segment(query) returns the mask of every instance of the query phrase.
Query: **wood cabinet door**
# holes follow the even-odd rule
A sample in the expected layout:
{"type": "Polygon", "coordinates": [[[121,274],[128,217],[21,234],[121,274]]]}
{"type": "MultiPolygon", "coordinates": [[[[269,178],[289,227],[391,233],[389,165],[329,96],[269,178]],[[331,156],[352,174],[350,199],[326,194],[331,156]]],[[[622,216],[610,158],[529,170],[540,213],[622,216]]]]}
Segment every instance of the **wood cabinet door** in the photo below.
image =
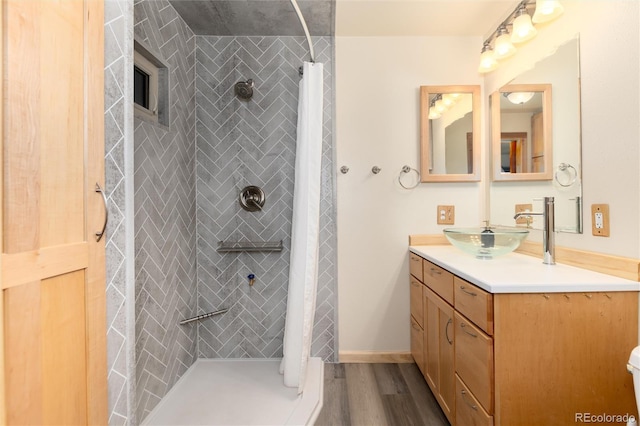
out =
{"type": "Polygon", "coordinates": [[[104,237],[98,242],[95,233],[103,228],[106,213],[101,194],[95,191],[96,182],[104,189],[104,42],[103,35],[104,21],[102,0],[2,0],[0,11],[2,62],[2,171],[1,175],[2,224],[0,228],[2,293],[0,304],[3,331],[1,353],[3,391],[0,395],[1,424],[107,424],[105,273],[104,237]]]}
{"type": "Polygon", "coordinates": [[[440,372],[439,357],[440,350],[439,325],[440,314],[436,301],[437,295],[427,288],[423,288],[424,300],[424,338],[423,353],[425,368],[425,378],[433,393],[437,395],[440,372]]]}
{"type": "Polygon", "coordinates": [[[439,334],[440,346],[439,358],[440,370],[439,394],[443,410],[451,424],[455,424],[454,415],[455,417],[455,392],[456,392],[454,360],[455,356],[454,347],[454,327],[453,320],[454,312],[453,308],[447,305],[441,305],[439,309],[439,324],[440,330],[439,334]]]}
{"type": "Polygon", "coordinates": [[[455,356],[454,347],[454,308],[429,288],[424,288],[423,291],[425,303],[424,308],[424,343],[423,347],[426,373],[425,377],[443,411],[451,423],[455,424],[454,418],[455,414],[455,375],[454,360],[455,356]]]}

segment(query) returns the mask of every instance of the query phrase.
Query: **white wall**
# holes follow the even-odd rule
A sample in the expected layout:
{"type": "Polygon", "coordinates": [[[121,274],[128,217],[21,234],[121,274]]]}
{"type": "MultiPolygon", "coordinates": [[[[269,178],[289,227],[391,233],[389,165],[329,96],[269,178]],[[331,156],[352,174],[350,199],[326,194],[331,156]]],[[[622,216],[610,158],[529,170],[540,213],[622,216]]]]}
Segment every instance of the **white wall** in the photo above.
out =
{"type": "MultiPolygon", "coordinates": [[[[564,1],[565,13],[560,19],[547,25],[508,62],[484,78],[476,73],[482,39],[478,38],[412,37],[336,37],[336,124],[337,166],[349,165],[349,174],[338,174],[338,265],[340,351],[409,351],[409,303],[407,235],[421,233],[439,234],[443,226],[436,225],[436,205],[453,203],[456,207],[456,226],[481,224],[490,178],[486,151],[489,144],[488,95],[547,55],[551,49],[579,33],[581,46],[583,170],[585,216],[585,234],[557,234],[557,245],[636,258],[640,256],[640,57],[639,1],[625,0],[588,1],[564,1]],[[422,184],[410,192],[399,187],[397,177],[402,165],[418,168],[419,136],[419,85],[479,84],[483,84],[483,183],[422,184]],[[591,237],[590,205],[594,203],[609,203],[611,215],[611,238],[591,237]],[[382,168],[381,174],[373,175],[370,170],[375,164],[382,168]]],[[[540,239],[536,232],[529,238],[540,239]]],[[[494,30],[488,22],[487,32],[494,30]]]]}
{"type": "MultiPolygon", "coordinates": [[[[336,37],[336,126],[337,168],[346,165],[351,169],[346,175],[338,173],[338,267],[339,297],[339,351],[366,351],[409,350],[408,234],[439,234],[444,227],[436,224],[436,207],[440,204],[455,204],[456,225],[479,225],[483,218],[482,191],[479,183],[442,183],[420,184],[415,190],[404,190],[397,181],[402,165],[419,168],[419,86],[426,85],[481,84],[481,78],[476,72],[477,53],[481,42],[480,38],[408,37],[336,37]],[[383,169],[378,175],[371,174],[371,168],[376,165],[383,169]]],[[[405,185],[412,184],[413,173],[402,178],[405,185]]]]}

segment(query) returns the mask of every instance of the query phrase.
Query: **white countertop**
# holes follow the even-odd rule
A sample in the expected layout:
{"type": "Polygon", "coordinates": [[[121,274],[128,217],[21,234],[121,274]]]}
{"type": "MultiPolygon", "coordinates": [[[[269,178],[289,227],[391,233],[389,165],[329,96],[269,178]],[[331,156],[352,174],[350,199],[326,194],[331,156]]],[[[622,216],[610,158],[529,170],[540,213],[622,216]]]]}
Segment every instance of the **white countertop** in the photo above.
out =
{"type": "Polygon", "coordinates": [[[640,283],[638,282],[562,264],[550,265],[543,264],[541,259],[517,253],[511,253],[492,259],[478,259],[452,246],[442,245],[426,245],[422,246],[410,246],[410,251],[422,257],[491,293],[539,293],[617,291],[640,291],[640,283]]]}

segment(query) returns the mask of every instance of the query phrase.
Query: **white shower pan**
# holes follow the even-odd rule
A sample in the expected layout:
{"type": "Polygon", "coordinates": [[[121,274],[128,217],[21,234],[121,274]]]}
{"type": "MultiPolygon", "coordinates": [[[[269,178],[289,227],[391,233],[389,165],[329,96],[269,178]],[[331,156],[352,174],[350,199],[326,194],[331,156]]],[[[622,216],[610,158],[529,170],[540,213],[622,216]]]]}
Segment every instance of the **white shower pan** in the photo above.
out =
{"type": "Polygon", "coordinates": [[[198,359],[180,379],[142,423],[144,425],[313,425],[322,407],[324,376],[324,364],[320,358],[310,358],[304,392],[298,396],[296,388],[288,388],[283,385],[283,377],[279,373],[280,359],[198,359]]]}

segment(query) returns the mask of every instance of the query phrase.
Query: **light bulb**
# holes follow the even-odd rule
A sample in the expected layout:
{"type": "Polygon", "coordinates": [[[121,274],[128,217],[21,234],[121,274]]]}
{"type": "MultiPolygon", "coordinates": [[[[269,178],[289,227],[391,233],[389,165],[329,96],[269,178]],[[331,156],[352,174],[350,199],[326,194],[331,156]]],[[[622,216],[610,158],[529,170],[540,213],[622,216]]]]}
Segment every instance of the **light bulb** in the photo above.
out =
{"type": "Polygon", "coordinates": [[[442,98],[443,100],[444,105],[448,108],[450,107],[456,102],[457,98],[453,96],[455,94],[443,94],[442,98]]]}
{"type": "Polygon", "coordinates": [[[531,100],[535,94],[534,92],[513,92],[509,93],[504,94],[507,99],[512,103],[518,105],[523,104],[531,100]]]}
{"type": "Polygon", "coordinates": [[[486,73],[494,70],[498,67],[498,63],[494,56],[494,53],[488,43],[485,43],[480,58],[480,62],[478,70],[479,73],[486,73]]]}
{"type": "Polygon", "coordinates": [[[437,109],[433,106],[429,108],[428,120],[429,119],[437,119],[441,117],[441,114],[435,110],[437,109]]]}
{"type": "Polygon", "coordinates": [[[446,111],[447,107],[442,99],[438,99],[435,103],[435,108],[438,113],[442,113],[442,112],[446,111]]]}
{"type": "Polygon", "coordinates": [[[527,11],[524,5],[518,10],[518,14],[513,23],[513,28],[511,38],[511,43],[521,43],[529,40],[537,35],[537,31],[531,22],[531,18],[527,11]]]}
{"type": "Polygon", "coordinates": [[[564,8],[559,1],[555,0],[537,0],[536,7],[533,18],[532,19],[533,23],[543,23],[548,22],[560,16],[563,12],[564,8]]]}
{"type": "Polygon", "coordinates": [[[506,31],[498,36],[495,42],[494,57],[499,60],[508,58],[514,54],[517,50],[513,44],[512,44],[510,35],[506,31]]]}

